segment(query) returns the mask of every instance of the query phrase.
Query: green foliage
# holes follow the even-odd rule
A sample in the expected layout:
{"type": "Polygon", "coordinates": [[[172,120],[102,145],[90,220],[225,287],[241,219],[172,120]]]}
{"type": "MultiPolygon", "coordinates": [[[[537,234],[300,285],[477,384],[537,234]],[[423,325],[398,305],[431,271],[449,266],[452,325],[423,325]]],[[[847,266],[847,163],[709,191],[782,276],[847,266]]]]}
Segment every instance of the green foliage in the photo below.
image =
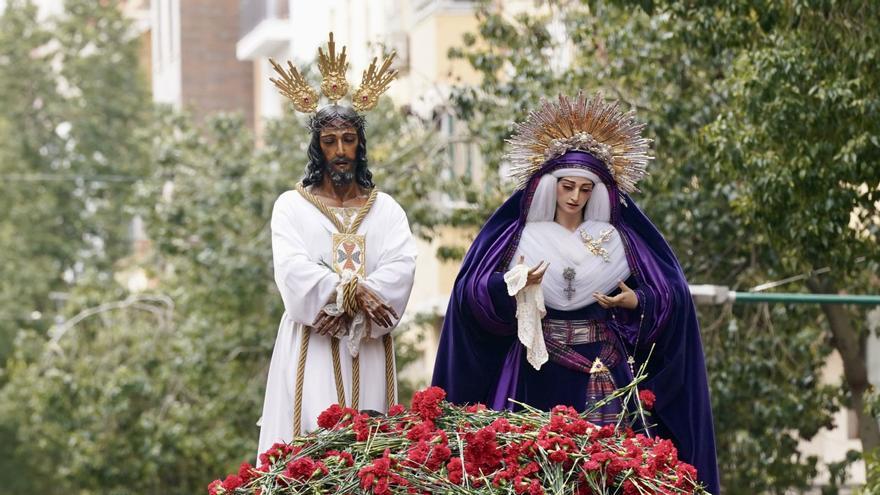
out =
{"type": "Polygon", "coordinates": [[[861,490],[857,492],[861,495],[875,495],[880,494],[880,450],[876,450],[863,456],[866,466],[866,486],[861,490]]]}
{"type": "Polygon", "coordinates": [[[841,488],[848,482],[849,476],[849,469],[853,463],[862,459],[861,452],[854,450],[849,450],[841,461],[829,463],[828,468],[830,481],[828,485],[822,487],[822,495],[838,495],[841,488]]]}
{"type": "MultiPolygon", "coordinates": [[[[21,442],[16,454],[25,461],[28,470],[18,474],[15,485],[46,493],[162,493],[164,487],[191,483],[204,474],[205,455],[195,449],[182,449],[177,435],[194,432],[192,426],[200,415],[193,401],[203,391],[190,389],[186,380],[191,373],[182,340],[175,335],[169,315],[162,315],[172,307],[142,299],[120,309],[105,311],[74,326],[57,342],[46,342],[34,333],[21,333],[16,353],[9,363],[10,386],[4,387],[0,403],[0,419],[4,425],[13,424],[21,442]]],[[[219,441],[213,429],[187,440],[194,442],[219,441]]],[[[215,425],[221,432],[225,425],[215,425]]]]}
{"type": "Polygon", "coordinates": [[[849,223],[852,210],[875,211],[880,192],[868,192],[876,187],[880,170],[880,93],[880,76],[874,69],[878,63],[880,38],[880,9],[875,2],[841,2],[823,9],[806,2],[786,8],[775,8],[773,28],[753,26],[746,32],[765,35],[734,56],[729,72],[717,87],[726,99],[724,109],[703,133],[708,151],[715,160],[711,172],[721,181],[737,184],[738,195],[731,205],[748,228],[767,230],[768,239],[784,268],[803,271],[827,265],[841,278],[863,268],[854,261],[877,251],[876,238],[880,225],[867,225],[863,232],[854,232],[849,223]],[[766,229],[784,223],[788,228],[766,229]]]}
{"type": "MultiPolygon", "coordinates": [[[[94,276],[110,280],[113,261],[128,249],[127,231],[129,214],[124,207],[133,194],[129,182],[117,178],[144,175],[148,159],[142,133],[149,101],[143,80],[137,69],[137,46],[120,11],[110,2],[67,0],[64,16],[38,21],[36,7],[28,0],[9,0],[0,16],[0,178],[0,281],[0,366],[4,366],[19,331],[28,336],[21,345],[43,337],[63,303],[62,299],[81,278],[94,276]]],[[[40,438],[26,439],[15,423],[0,422],[0,474],[6,489],[21,492],[39,477],[30,470],[36,464],[14,454],[20,443],[46,441],[40,438]]],[[[6,385],[15,371],[11,367],[0,374],[0,386],[6,385]]]]}
{"type": "Polygon", "coordinates": [[[141,130],[145,124],[149,99],[138,66],[136,40],[131,39],[129,25],[113,2],[67,0],[65,15],[40,23],[35,6],[28,0],[10,0],[0,18],[0,132],[0,174],[2,178],[0,209],[5,215],[0,234],[0,364],[6,359],[12,339],[20,327],[45,331],[57,306],[47,295],[53,291],[65,292],[86,267],[109,274],[113,261],[128,249],[127,232],[128,212],[123,207],[131,196],[130,184],[117,178],[142,176],[147,168],[147,152],[141,130]]]}

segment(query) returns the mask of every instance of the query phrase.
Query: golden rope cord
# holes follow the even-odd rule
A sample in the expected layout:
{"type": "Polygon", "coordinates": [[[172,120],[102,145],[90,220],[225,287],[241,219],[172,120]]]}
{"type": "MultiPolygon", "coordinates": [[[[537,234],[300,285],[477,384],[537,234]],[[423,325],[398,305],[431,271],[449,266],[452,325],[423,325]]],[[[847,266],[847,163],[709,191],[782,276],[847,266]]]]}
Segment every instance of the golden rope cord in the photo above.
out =
{"type": "Polygon", "coordinates": [[[396,383],[394,379],[394,363],[392,338],[390,333],[383,335],[383,342],[385,353],[385,366],[386,388],[386,411],[390,409],[394,404],[396,392],[396,383]]]}
{"type": "Polygon", "coordinates": [[[300,435],[301,430],[302,401],[303,391],[304,375],[306,360],[310,337],[311,333],[309,327],[303,326],[302,332],[299,359],[296,374],[296,388],[294,404],[293,433],[294,437],[300,435]]]}
{"type": "Polygon", "coordinates": [[[372,189],[369,197],[352,222],[347,230],[338,218],[338,217],[331,212],[328,207],[315,196],[304,188],[301,184],[297,184],[295,188],[297,192],[326,216],[334,225],[340,234],[352,234],[356,233],[375,201],[379,191],[376,188],[372,189]]]}
{"type": "Polygon", "coordinates": [[[356,410],[359,410],[360,388],[360,373],[359,356],[352,357],[352,406],[350,406],[356,410]]]}
{"type": "Polygon", "coordinates": [[[340,406],[345,406],[346,403],[345,398],[344,385],[342,379],[342,375],[339,348],[339,339],[331,336],[331,353],[333,370],[337,396],[337,401],[340,406]]]}
{"type": "Polygon", "coordinates": [[[354,277],[343,287],[343,308],[341,308],[348,316],[353,318],[356,314],[359,308],[357,303],[356,296],[359,280],[354,277]]]}

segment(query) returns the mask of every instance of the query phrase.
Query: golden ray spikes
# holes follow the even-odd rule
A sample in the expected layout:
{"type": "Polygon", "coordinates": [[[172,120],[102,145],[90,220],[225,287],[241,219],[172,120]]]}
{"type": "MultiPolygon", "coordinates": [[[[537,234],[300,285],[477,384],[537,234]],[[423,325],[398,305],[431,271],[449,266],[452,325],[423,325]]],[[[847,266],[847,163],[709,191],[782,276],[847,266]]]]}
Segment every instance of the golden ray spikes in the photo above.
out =
{"type": "Polygon", "coordinates": [[[354,94],[352,99],[352,103],[355,109],[359,111],[368,111],[374,108],[378,102],[379,97],[387,90],[391,82],[395,79],[398,74],[398,69],[389,70],[393,61],[397,53],[393,51],[384,61],[380,68],[377,70],[378,57],[374,58],[368,69],[364,71],[362,81],[360,86],[354,94]]]}
{"type": "Polygon", "coordinates": [[[280,91],[285,96],[291,100],[295,109],[300,112],[305,113],[309,113],[313,112],[317,109],[318,101],[318,94],[306,81],[297,69],[289,60],[288,63],[289,71],[287,71],[274,60],[270,58],[269,60],[280,79],[270,78],[270,80],[280,91]]]}
{"type": "Polygon", "coordinates": [[[587,98],[582,91],[573,98],[561,94],[556,102],[542,100],[538,109],[532,111],[524,122],[514,124],[514,133],[507,141],[509,146],[506,158],[511,166],[510,174],[520,188],[524,187],[545,162],[559,156],[570,150],[587,151],[603,162],[621,191],[628,193],[638,191],[637,184],[647,173],[646,166],[653,157],[650,150],[651,140],[641,136],[646,125],[636,120],[633,111],[621,111],[618,102],[606,102],[601,93],[597,93],[591,98],[587,98]]]}
{"type": "Polygon", "coordinates": [[[319,46],[318,53],[318,66],[323,78],[321,85],[321,91],[334,104],[348,93],[349,89],[349,85],[345,76],[348,66],[346,59],[346,47],[342,46],[342,51],[337,56],[335,48],[335,43],[332,31],[329,35],[328,50],[327,55],[319,46]]]}

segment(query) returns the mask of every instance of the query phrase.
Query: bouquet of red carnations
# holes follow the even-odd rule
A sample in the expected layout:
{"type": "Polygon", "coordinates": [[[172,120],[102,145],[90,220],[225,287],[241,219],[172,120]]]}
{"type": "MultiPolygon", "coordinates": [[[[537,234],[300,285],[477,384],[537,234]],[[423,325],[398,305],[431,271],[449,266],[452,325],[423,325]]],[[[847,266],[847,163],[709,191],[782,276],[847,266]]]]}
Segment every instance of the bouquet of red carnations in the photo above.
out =
{"type": "MultiPolygon", "coordinates": [[[[286,444],[277,444],[260,456],[258,468],[244,462],[238,472],[208,485],[209,495],[263,495],[297,493],[378,494],[613,494],[660,494],[705,493],[697,481],[695,468],[679,460],[673,442],[636,433],[622,423],[597,427],[569,407],[559,406],[546,413],[525,406],[518,412],[489,410],[483,405],[459,407],[444,401],[445,391],[433,386],[415,394],[411,408],[395,405],[387,415],[373,416],[333,404],[318,419],[320,430],[286,444]]],[[[650,391],[639,392],[638,408],[643,418],[654,398],[650,391]]]]}

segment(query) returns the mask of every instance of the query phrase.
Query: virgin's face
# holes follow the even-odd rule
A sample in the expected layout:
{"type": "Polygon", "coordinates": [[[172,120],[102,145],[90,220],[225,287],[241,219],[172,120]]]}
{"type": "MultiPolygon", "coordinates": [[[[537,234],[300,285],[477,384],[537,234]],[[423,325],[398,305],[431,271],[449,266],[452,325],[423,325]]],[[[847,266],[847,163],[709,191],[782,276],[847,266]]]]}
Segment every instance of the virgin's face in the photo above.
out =
{"type": "Polygon", "coordinates": [[[581,212],[586,205],[591,195],[593,186],[593,182],[588,179],[579,177],[562,177],[557,184],[557,211],[569,213],[576,213],[581,212]]]}

